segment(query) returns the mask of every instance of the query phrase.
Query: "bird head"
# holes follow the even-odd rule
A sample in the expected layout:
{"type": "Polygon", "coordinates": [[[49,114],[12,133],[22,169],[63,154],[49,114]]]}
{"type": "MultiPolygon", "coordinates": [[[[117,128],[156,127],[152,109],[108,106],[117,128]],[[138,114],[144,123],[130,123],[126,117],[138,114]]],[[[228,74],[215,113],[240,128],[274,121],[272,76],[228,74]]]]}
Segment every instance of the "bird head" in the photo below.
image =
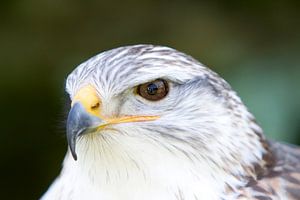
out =
{"type": "Polygon", "coordinates": [[[99,160],[103,163],[126,162],[148,165],[155,162],[159,166],[177,165],[191,164],[206,170],[213,169],[216,177],[218,172],[250,175],[254,169],[250,166],[256,163],[260,162],[265,152],[262,142],[263,138],[262,131],[239,98],[226,82],[215,73],[188,55],[167,47],[147,45],[136,45],[113,49],[95,56],[78,66],[68,77],[66,83],[66,90],[69,94],[72,102],[67,121],[67,137],[70,150],[74,159],[83,160],[92,159],[99,160]]]}

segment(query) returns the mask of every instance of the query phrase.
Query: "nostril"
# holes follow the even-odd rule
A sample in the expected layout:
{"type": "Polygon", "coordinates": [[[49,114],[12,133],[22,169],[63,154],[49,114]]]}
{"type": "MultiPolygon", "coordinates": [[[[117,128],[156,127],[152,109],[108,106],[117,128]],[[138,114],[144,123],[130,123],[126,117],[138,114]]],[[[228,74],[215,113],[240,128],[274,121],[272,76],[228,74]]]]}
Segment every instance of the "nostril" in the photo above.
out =
{"type": "Polygon", "coordinates": [[[90,109],[94,109],[92,110],[99,108],[100,104],[98,101],[97,103],[96,103],[90,107],[92,108],[90,109]]]}

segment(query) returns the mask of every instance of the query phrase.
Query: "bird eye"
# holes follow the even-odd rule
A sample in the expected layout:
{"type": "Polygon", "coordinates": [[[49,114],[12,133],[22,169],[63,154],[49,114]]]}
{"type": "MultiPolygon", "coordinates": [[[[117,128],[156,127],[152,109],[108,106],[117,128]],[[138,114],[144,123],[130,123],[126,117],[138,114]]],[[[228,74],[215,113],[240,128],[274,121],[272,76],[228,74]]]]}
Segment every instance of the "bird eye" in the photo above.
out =
{"type": "Polygon", "coordinates": [[[169,88],[168,85],[167,81],[166,81],[162,79],[158,79],[156,80],[142,84],[137,87],[137,94],[148,100],[152,101],[156,101],[160,100],[165,97],[168,93],[169,88]]]}

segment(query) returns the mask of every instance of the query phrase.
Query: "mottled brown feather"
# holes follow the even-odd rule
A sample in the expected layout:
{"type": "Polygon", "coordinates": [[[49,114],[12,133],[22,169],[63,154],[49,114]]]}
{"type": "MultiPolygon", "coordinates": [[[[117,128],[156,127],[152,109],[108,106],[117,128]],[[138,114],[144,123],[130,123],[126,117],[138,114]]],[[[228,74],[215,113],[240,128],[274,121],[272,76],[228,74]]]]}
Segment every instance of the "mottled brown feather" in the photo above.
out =
{"type": "Polygon", "coordinates": [[[279,199],[300,200],[300,147],[293,145],[276,142],[269,142],[269,154],[272,154],[272,156],[268,156],[267,165],[263,174],[259,175],[255,181],[251,180],[245,188],[241,189],[240,199],[255,199],[259,200],[266,199],[279,199]]]}

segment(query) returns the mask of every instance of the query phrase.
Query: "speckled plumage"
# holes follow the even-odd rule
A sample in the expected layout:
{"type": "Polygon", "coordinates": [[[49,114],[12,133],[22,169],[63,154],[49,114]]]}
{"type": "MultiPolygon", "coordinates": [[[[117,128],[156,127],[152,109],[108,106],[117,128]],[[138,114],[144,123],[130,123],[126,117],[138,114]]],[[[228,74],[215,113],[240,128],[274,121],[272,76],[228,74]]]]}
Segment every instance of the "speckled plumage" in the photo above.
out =
{"type": "Polygon", "coordinates": [[[66,84],[66,90],[72,99],[79,89],[88,84],[93,85],[96,89],[102,103],[101,108],[103,116],[150,115],[160,115],[159,119],[153,121],[134,123],[116,124],[98,132],[80,137],[78,143],[78,161],[74,161],[71,156],[67,153],[61,174],[42,198],[43,200],[54,199],[71,199],[75,200],[84,199],[116,200],[121,199],[143,199],[147,200],[154,199],[175,200],[188,199],[221,199],[225,200],[234,199],[300,199],[300,148],[267,141],[251,113],[249,113],[240,99],[227,83],[215,73],[191,57],[168,47],[145,45],[136,45],[123,47],[104,52],[90,59],[77,67],[68,77],[66,84]],[[138,85],[158,78],[162,78],[170,82],[170,92],[163,100],[152,102],[146,100],[134,93],[134,88],[138,85]]]}

